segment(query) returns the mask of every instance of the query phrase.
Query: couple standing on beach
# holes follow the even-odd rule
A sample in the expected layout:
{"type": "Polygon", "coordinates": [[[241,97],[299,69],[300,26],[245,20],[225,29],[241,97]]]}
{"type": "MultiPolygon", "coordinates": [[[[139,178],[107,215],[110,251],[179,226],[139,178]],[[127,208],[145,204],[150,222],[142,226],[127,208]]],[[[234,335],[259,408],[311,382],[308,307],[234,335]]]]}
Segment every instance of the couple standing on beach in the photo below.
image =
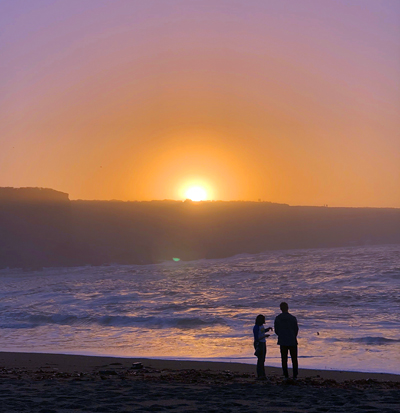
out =
{"type": "MultiPolygon", "coordinates": [[[[293,368],[293,378],[296,379],[298,374],[297,345],[297,335],[299,330],[296,317],[295,317],[289,313],[289,305],[285,302],[280,303],[281,314],[276,317],[274,323],[274,330],[278,337],[278,345],[280,345],[280,349],[283,373],[286,379],[289,379],[288,368],[288,353],[290,352],[293,368]]],[[[264,365],[266,356],[266,338],[270,336],[267,332],[273,330],[272,326],[264,329],[265,317],[261,314],[256,317],[255,326],[253,327],[255,354],[257,357],[257,379],[265,379],[266,377],[264,365]]]]}

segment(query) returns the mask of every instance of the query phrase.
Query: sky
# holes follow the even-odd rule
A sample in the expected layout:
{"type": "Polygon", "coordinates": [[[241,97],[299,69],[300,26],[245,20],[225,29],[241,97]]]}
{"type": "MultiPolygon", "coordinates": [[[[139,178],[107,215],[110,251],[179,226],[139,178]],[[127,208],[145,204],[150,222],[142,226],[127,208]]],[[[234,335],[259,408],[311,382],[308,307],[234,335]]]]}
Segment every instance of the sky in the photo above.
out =
{"type": "Polygon", "coordinates": [[[0,0],[0,186],[53,188],[68,193],[71,199],[126,200],[184,199],[192,186],[203,188],[209,200],[258,200],[300,205],[318,205],[364,207],[400,207],[400,0],[33,0],[0,0]]]}

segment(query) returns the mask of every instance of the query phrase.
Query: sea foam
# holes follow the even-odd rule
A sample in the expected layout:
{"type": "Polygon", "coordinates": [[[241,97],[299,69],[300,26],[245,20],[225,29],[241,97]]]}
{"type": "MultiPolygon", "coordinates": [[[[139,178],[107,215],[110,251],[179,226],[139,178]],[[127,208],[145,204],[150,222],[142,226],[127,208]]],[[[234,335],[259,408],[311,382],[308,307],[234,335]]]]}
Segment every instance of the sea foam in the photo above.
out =
{"type": "MultiPolygon", "coordinates": [[[[2,287],[0,294],[0,349],[7,350],[53,352],[79,354],[104,354],[108,355],[243,361],[254,363],[252,333],[255,316],[260,313],[266,316],[266,326],[272,326],[281,301],[287,301],[300,326],[299,339],[300,366],[305,367],[400,373],[400,318],[400,245],[276,251],[255,254],[244,254],[226,259],[168,262],[155,265],[115,265],[99,267],[48,268],[41,271],[23,272],[14,269],[0,271],[2,287]]],[[[275,335],[267,339],[268,354],[266,364],[280,366],[280,357],[275,335]]]]}

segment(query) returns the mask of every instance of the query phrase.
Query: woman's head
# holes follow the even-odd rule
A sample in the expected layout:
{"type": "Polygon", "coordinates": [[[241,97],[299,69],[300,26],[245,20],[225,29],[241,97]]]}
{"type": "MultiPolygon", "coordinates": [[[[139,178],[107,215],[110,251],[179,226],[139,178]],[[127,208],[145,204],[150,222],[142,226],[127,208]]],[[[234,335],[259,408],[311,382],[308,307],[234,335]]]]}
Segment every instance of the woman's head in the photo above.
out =
{"type": "Polygon", "coordinates": [[[260,326],[264,324],[265,322],[265,317],[261,314],[260,314],[256,317],[255,324],[260,326]]]}

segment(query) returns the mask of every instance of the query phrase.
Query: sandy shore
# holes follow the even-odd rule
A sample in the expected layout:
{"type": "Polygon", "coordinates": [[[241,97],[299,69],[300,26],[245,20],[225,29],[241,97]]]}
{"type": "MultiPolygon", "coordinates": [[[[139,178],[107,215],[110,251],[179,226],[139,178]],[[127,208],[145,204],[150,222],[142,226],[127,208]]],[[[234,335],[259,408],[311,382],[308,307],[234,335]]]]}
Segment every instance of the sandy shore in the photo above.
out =
{"type": "Polygon", "coordinates": [[[301,370],[297,382],[283,382],[280,369],[267,367],[268,381],[255,381],[255,366],[236,363],[228,363],[97,357],[27,353],[2,353],[0,355],[0,412],[39,412],[43,413],[84,411],[89,412],[145,412],[152,411],[187,412],[261,412],[398,412],[400,408],[400,375],[313,370],[301,370]]]}

